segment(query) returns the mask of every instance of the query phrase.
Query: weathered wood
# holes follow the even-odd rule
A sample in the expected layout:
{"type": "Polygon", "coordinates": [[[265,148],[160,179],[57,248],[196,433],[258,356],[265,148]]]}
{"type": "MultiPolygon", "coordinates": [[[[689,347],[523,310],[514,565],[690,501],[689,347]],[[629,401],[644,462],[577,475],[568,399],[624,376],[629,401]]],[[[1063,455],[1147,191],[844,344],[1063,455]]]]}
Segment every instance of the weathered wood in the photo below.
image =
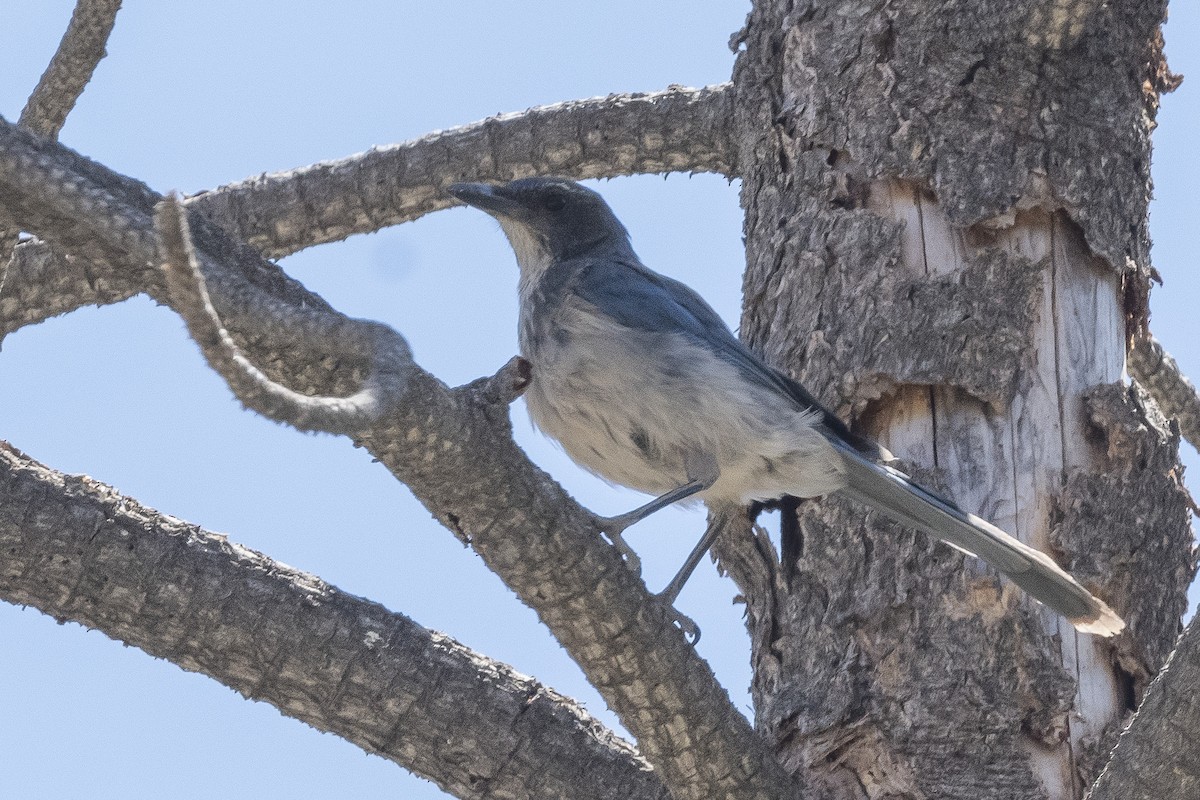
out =
{"type": "Polygon", "coordinates": [[[1195,690],[1200,678],[1200,621],[1193,618],[1167,663],[1147,691],[1146,699],[1128,729],[1122,734],[1112,759],[1091,790],[1087,800],[1190,800],[1200,795],[1200,760],[1197,756],[1195,733],[1200,722],[1200,694],[1195,690]]]}
{"type": "MultiPolygon", "coordinates": [[[[1123,368],[1123,320],[1119,282],[1111,270],[1099,270],[1073,225],[1064,218],[1038,210],[1016,214],[1012,225],[997,232],[991,245],[1043,267],[1038,315],[1031,333],[1036,365],[1026,390],[1006,408],[994,409],[953,387],[910,387],[888,403],[886,414],[873,418],[876,435],[898,456],[940,470],[959,501],[1035,547],[1050,551],[1052,502],[1069,470],[1087,468],[1090,460],[1081,394],[1093,385],[1120,381],[1123,368]]],[[[1108,646],[1096,638],[1080,634],[1055,614],[1040,612],[1048,633],[1068,644],[1061,649],[1062,666],[1077,680],[1073,714],[1057,722],[1055,734],[1065,738],[1057,747],[1035,738],[1026,743],[1035,775],[1051,797],[1071,797],[1076,769],[1072,754],[1083,738],[1100,736],[1106,724],[1124,712],[1116,677],[1107,662],[1108,646]]],[[[934,276],[969,270],[971,258],[964,231],[953,226],[928,193],[892,180],[871,190],[869,209],[903,224],[900,265],[912,274],[934,276]]]]}
{"type": "Polygon", "coordinates": [[[1166,75],[1158,47],[1162,5],[1125,2],[1080,7],[1061,20],[1033,0],[933,6],[918,1],[767,2],[754,5],[735,75],[748,255],[742,333],[753,346],[898,454],[921,477],[1029,543],[1050,552],[1131,621],[1130,632],[1111,645],[1083,636],[975,563],[833,497],[800,506],[781,587],[763,558],[724,542],[749,608],[758,727],[775,741],[785,764],[838,797],[1077,798],[1096,769],[1097,742],[1117,725],[1132,701],[1130,665],[1161,664],[1157,642],[1175,637],[1161,622],[1183,589],[1174,577],[1189,573],[1186,494],[1167,481],[1176,462],[1175,439],[1149,415],[1123,406],[1114,428],[1091,405],[1097,389],[1123,380],[1125,331],[1140,324],[1149,272],[1145,214],[1150,121],[1166,75]],[[1126,556],[1142,532],[1115,519],[1144,496],[1153,498],[1161,558],[1148,565],[1126,556]],[[1096,511],[1095,477],[1137,463],[1147,477],[1106,482],[1111,524],[1096,511]],[[1109,444],[1130,426],[1143,432],[1134,449],[1109,444]],[[1163,584],[1164,564],[1171,580],[1142,601],[1139,587],[1163,584]]]}

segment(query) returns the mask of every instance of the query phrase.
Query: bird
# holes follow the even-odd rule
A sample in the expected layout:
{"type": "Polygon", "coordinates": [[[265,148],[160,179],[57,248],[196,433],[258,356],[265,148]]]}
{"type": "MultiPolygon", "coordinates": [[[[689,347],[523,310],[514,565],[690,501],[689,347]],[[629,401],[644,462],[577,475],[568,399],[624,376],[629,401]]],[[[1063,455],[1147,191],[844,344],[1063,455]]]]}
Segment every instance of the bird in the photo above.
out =
{"type": "MultiPolygon", "coordinates": [[[[1121,618],[1046,555],[920,484],[888,463],[895,460],[885,448],[855,433],[799,383],[766,363],[738,338],[704,299],[687,285],[646,267],[633,250],[628,232],[600,194],[570,179],[538,176],[502,183],[455,183],[447,189],[456,200],[492,215],[509,241],[518,265],[519,349],[532,368],[525,399],[533,423],[585,469],[610,482],[655,496],[650,502],[616,517],[597,517],[600,528],[632,564],[637,557],[621,537],[625,529],[673,502],[703,500],[707,505],[764,503],[788,497],[809,498],[841,493],[897,522],[985,560],[1035,599],[1065,617],[1081,632],[1111,637],[1124,628],[1121,618]]],[[[680,590],[717,535],[712,525],[660,596],[672,609],[680,590]]],[[[687,630],[690,622],[680,614],[676,619],[687,630]]]]}

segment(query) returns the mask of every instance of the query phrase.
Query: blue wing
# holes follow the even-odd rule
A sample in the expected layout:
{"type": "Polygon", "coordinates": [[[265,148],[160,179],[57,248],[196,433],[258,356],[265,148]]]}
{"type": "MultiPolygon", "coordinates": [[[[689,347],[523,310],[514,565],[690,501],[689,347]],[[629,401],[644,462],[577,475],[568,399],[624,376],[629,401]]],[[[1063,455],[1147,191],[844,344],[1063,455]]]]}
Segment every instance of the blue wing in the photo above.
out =
{"type": "Polygon", "coordinates": [[[764,363],[741,342],[702,297],[685,284],[657,273],[634,261],[598,258],[590,259],[573,273],[568,290],[618,323],[631,329],[656,332],[677,331],[736,366],[746,379],[791,398],[799,410],[813,410],[819,414],[824,435],[876,460],[886,460],[886,453],[878,445],[855,434],[831,412],[820,404],[802,385],[764,363]]]}
{"type": "Polygon", "coordinates": [[[1053,562],[1049,557],[1027,546],[982,519],[966,513],[950,501],[922,487],[905,474],[877,462],[889,458],[881,447],[852,433],[838,418],[818,403],[801,385],[763,363],[731,333],[716,313],[688,286],[653,272],[634,261],[596,259],[576,269],[576,278],[567,289],[618,323],[635,330],[679,332],[735,365],[746,379],[791,397],[798,410],[816,410],[822,417],[817,429],[838,449],[846,466],[846,494],[899,522],[932,535],[960,549],[982,556],[1035,598],[1067,617],[1081,631],[1111,636],[1125,626],[1118,616],[1053,562]]]}

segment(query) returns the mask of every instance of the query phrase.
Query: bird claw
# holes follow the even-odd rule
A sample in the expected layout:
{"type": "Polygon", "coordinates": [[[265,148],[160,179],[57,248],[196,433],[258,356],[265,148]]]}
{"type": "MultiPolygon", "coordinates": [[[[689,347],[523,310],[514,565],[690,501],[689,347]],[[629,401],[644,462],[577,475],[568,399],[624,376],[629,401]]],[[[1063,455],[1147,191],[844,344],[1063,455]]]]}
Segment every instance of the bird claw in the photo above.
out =
{"type": "Polygon", "coordinates": [[[623,539],[622,534],[629,524],[622,516],[612,517],[604,517],[593,514],[593,518],[597,527],[610,541],[620,554],[625,564],[631,572],[637,576],[641,576],[641,564],[639,556],[623,539]]]}
{"type": "Polygon", "coordinates": [[[698,644],[701,637],[701,630],[697,624],[689,617],[676,610],[673,605],[666,605],[667,614],[669,619],[674,626],[683,632],[685,636],[693,647],[698,644]]]}
{"type": "MultiPolygon", "coordinates": [[[[621,533],[629,526],[628,514],[612,518],[593,515],[596,524],[618,551],[627,567],[636,575],[641,576],[641,559],[624,540],[621,533]]],[[[700,641],[701,631],[698,625],[689,617],[681,613],[674,608],[673,602],[680,589],[672,583],[665,591],[653,596],[663,604],[671,623],[684,633],[691,645],[695,646],[700,641]]]]}
{"type": "Polygon", "coordinates": [[[640,576],[641,572],[641,565],[640,558],[636,553],[623,539],[619,533],[614,534],[604,529],[604,532],[621,555],[626,567],[634,574],[640,576]]]}

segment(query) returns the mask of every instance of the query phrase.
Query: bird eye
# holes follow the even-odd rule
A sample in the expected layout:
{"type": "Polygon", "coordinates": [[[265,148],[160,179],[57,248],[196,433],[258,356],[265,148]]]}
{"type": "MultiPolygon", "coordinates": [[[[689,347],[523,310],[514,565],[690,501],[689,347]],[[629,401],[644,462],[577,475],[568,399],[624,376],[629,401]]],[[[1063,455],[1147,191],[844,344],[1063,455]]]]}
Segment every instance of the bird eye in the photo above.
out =
{"type": "Polygon", "coordinates": [[[544,207],[549,211],[556,212],[562,209],[566,204],[566,197],[560,192],[555,191],[547,194],[543,202],[544,207]]]}

